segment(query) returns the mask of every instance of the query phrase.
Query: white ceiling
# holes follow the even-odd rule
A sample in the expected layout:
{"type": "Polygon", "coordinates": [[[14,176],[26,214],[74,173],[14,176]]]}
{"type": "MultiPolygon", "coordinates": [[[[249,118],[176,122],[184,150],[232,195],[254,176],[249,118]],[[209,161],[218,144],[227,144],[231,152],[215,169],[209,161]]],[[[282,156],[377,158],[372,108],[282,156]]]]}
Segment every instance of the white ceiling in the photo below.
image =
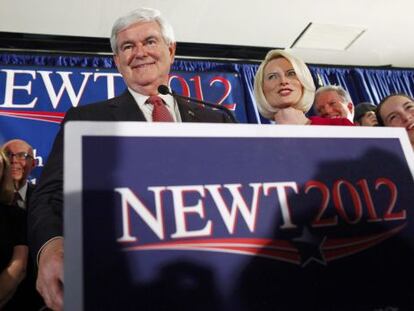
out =
{"type": "Polygon", "coordinates": [[[107,37],[114,20],[120,15],[139,6],[159,8],[175,27],[177,41],[188,42],[284,48],[290,47],[309,22],[339,26],[349,26],[365,29],[364,33],[345,51],[339,51],[323,49],[314,49],[294,48],[293,52],[309,63],[351,65],[414,67],[414,21],[413,17],[414,7],[414,0],[312,0],[257,0],[253,1],[237,0],[100,0],[72,0],[68,1],[58,0],[1,0],[0,21],[0,31],[99,37],[107,37]]]}

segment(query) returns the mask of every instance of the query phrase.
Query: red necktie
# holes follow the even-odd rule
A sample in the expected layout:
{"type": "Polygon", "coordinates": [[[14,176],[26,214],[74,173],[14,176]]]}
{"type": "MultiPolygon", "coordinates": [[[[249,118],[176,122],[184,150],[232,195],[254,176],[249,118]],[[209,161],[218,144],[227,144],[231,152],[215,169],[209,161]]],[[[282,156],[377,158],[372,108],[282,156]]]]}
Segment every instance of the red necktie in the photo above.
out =
{"type": "Polygon", "coordinates": [[[162,99],[158,96],[150,96],[147,101],[149,103],[153,105],[153,109],[152,116],[154,122],[174,122],[174,120],[171,114],[165,105],[162,99]]]}

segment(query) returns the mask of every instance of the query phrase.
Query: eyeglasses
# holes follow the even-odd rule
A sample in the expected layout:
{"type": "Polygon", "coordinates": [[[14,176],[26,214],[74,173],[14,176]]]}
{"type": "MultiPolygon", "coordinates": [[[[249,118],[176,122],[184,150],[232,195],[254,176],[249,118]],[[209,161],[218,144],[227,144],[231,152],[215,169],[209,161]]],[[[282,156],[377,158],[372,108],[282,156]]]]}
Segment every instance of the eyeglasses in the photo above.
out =
{"type": "Polygon", "coordinates": [[[16,153],[6,152],[6,155],[10,161],[14,157],[20,161],[29,159],[33,159],[33,156],[29,154],[26,152],[20,152],[16,153]]]}

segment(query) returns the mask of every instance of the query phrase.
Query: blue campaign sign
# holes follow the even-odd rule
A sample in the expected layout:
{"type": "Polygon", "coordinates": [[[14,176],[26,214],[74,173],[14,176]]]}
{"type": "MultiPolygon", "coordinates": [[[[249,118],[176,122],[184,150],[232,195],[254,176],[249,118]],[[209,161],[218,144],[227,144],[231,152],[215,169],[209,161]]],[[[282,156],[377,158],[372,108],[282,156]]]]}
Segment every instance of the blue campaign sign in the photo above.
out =
{"type": "MultiPolygon", "coordinates": [[[[66,112],[69,108],[85,105],[104,100],[120,95],[126,87],[121,75],[114,69],[32,66],[0,66],[0,145],[9,140],[17,138],[25,140],[33,146],[35,157],[38,165],[30,177],[34,182],[40,175],[43,166],[47,159],[53,142],[66,112]]],[[[225,106],[233,112],[238,122],[248,123],[244,94],[244,88],[237,73],[212,71],[196,72],[175,71],[170,74],[169,85],[176,93],[198,99],[225,106]]]]}
{"type": "Polygon", "coordinates": [[[87,122],[74,122],[67,125],[65,138],[65,310],[305,310],[371,310],[391,308],[408,311],[414,307],[414,270],[413,205],[414,196],[413,185],[414,159],[411,146],[403,129],[304,126],[176,124],[87,122]]]}

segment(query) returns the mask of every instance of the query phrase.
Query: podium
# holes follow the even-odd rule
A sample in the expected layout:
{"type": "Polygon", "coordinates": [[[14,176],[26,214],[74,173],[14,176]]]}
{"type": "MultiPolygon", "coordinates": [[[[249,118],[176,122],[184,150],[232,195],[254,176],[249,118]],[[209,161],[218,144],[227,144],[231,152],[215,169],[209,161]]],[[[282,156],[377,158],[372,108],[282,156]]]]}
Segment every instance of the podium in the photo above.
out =
{"type": "Polygon", "coordinates": [[[413,219],[414,185],[413,179],[414,163],[413,152],[404,129],[384,128],[226,124],[164,124],[129,122],[78,122],[68,122],[65,128],[64,181],[65,289],[65,310],[381,310],[386,309],[409,310],[414,308],[414,251],[413,219]]]}

